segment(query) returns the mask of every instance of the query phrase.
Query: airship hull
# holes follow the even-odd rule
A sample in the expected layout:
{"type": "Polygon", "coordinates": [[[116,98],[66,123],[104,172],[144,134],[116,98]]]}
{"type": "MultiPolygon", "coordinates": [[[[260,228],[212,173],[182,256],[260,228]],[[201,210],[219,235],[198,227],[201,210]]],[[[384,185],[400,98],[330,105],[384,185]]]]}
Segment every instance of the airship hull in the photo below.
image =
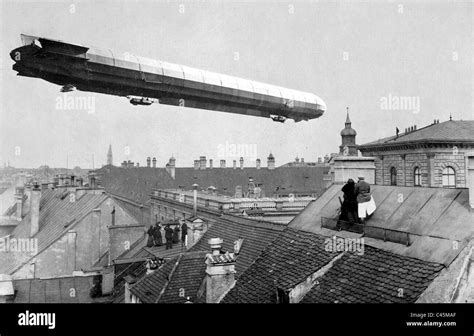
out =
{"type": "Polygon", "coordinates": [[[13,50],[10,54],[15,63],[12,68],[21,76],[36,77],[61,86],[72,85],[78,90],[101,93],[110,95],[155,98],[162,104],[264,117],[277,116],[293,119],[297,121],[319,118],[327,110],[324,102],[314,94],[287,89],[271,85],[196,69],[160,61],[138,57],[128,53],[117,53],[110,50],[76,45],[22,34],[23,46],[13,50]]]}

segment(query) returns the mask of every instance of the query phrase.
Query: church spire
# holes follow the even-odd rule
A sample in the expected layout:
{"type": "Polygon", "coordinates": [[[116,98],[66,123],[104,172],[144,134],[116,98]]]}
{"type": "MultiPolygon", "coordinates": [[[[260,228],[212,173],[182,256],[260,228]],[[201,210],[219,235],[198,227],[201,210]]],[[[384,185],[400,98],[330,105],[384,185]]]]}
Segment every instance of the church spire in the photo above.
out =
{"type": "Polygon", "coordinates": [[[109,147],[107,155],[107,165],[113,165],[113,157],[111,144],[109,144],[109,147]]]}
{"type": "Polygon", "coordinates": [[[350,128],[351,126],[351,122],[349,116],[349,107],[346,107],[347,114],[346,116],[346,120],[345,124],[346,128],[350,128]]]}

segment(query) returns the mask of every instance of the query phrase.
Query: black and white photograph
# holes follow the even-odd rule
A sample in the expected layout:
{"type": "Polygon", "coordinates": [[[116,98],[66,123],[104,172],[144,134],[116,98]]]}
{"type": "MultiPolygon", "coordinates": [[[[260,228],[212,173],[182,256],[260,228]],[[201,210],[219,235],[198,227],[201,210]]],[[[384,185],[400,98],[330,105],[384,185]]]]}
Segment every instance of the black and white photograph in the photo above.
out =
{"type": "Polygon", "coordinates": [[[71,314],[95,317],[112,308],[117,322],[131,312],[148,311],[158,316],[169,308],[177,315],[209,310],[222,316],[241,313],[284,305],[314,312],[323,307],[343,315],[361,314],[354,330],[362,330],[369,314],[363,310],[403,309],[403,313],[387,315],[385,329],[417,334],[434,331],[447,335],[473,334],[474,272],[474,2],[470,0],[297,0],[226,0],[1,0],[0,5],[0,304],[2,320],[20,334],[66,332],[71,314]]]}

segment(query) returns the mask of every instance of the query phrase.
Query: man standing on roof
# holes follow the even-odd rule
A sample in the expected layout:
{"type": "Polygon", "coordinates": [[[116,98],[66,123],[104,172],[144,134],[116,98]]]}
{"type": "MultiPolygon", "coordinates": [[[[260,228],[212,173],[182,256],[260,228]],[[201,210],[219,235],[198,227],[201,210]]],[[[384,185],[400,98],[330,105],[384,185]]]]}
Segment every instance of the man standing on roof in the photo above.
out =
{"type": "Polygon", "coordinates": [[[355,195],[357,196],[358,210],[358,217],[360,218],[361,224],[365,224],[365,219],[367,215],[367,211],[369,203],[371,200],[370,190],[370,186],[365,180],[364,176],[358,176],[358,182],[355,187],[355,195]]]}
{"type": "Polygon", "coordinates": [[[181,226],[181,242],[182,246],[186,245],[186,240],[187,232],[188,228],[186,223],[184,220],[181,226]]]}
{"type": "Polygon", "coordinates": [[[150,226],[146,232],[148,235],[148,237],[146,247],[153,247],[154,243],[154,239],[155,227],[152,225],[150,225],[150,226]]]}
{"type": "Polygon", "coordinates": [[[166,225],[165,230],[166,247],[166,251],[168,249],[172,249],[173,239],[173,231],[170,227],[170,225],[166,225]]]}
{"type": "Polygon", "coordinates": [[[173,231],[173,243],[178,243],[180,239],[179,238],[179,231],[180,233],[179,225],[176,225],[173,231]]]}

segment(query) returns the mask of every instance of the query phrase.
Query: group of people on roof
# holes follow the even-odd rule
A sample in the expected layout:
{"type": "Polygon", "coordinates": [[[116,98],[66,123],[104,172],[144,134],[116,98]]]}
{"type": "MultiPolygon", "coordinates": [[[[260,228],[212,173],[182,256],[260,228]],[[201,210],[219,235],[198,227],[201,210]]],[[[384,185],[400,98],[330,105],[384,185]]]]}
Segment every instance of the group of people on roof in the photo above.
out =
{"type": "Polygon", "coordinates": [[[174,243],[180,243],[180,231],[181,233],[181,244],[184,245],[186,240],[187,232],[187,226],[185,222],[181,223],[181,228],[179,223],[173,224],[162,224],[158,221],[153,225],[150,226],[146,232],[148,234],[148,238],[146,246],[148,247],[161,246],[165,244],[167,250],[172,248],[174,243]],[[163,242],[163,236],[166,239],[163,242]],[[174,228],[170,227],[174,225],[174,228]]]}
{"type": "Polygon", "coordinates": [[[365,224],[366,218],[371,216],[377,207],[370,192],[370,184],[366,182],[364,176],[359,176],[357,184],[350,177],[342,189],[343,195],[343,201],[341,207],[341,214],[339,220],[355,223],[365,224]]]}

